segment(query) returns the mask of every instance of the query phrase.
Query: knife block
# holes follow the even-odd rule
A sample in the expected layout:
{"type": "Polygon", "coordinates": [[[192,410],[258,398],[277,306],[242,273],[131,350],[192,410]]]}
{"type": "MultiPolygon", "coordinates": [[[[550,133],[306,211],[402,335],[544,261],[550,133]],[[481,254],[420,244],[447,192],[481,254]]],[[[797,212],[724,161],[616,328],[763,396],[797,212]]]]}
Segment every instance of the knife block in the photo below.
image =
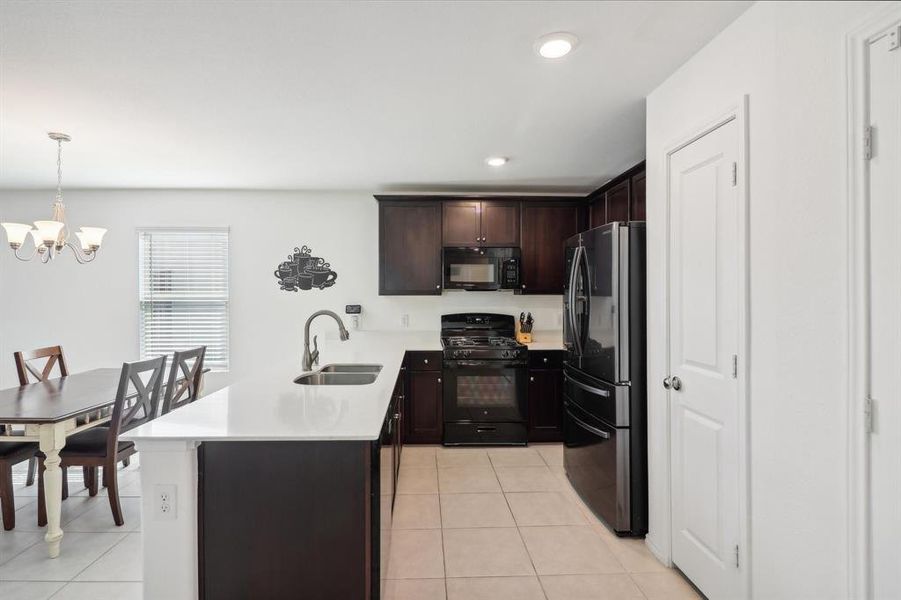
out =
{"type": "Polygon", "coordinates": [[[516,336],[517,341],[524,344],[528,344],[532,342],[532,332],[526,333],[519,331],[516,336]]]}

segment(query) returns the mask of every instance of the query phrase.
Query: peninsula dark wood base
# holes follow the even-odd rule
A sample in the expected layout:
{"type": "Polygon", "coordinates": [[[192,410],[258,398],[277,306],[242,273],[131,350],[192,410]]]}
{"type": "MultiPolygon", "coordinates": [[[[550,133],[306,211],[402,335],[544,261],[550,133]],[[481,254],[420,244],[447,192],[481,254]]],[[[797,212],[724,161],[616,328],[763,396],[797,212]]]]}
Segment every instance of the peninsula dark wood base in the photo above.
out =
{"type": "Polygon", "coordinates": [[[379,598],[379,441],[266,442],[204,442],[199,449],[199,570],[200,598],[208,600],[243,600],[255,598],[294,600],[373,599],[379,598]]]}

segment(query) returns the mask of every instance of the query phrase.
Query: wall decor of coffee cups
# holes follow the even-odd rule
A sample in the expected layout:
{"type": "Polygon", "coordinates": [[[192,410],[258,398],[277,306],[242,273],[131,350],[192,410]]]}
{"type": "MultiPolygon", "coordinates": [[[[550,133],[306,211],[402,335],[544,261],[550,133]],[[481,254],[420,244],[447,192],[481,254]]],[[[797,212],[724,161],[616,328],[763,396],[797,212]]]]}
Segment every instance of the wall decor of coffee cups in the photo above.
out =
{"type": "Polygon", "coordinates": [[[330,265],[323,257],[312,256],[312,249],[304,245],[300,248],[295,247],[293,253],[288,256],[288,260],[280,263],[274,274],[279,281],[280,290],[294,292],[316,288],[323,290],[335,284],[337,277],[337,273],[331,269],[330,265]]]}

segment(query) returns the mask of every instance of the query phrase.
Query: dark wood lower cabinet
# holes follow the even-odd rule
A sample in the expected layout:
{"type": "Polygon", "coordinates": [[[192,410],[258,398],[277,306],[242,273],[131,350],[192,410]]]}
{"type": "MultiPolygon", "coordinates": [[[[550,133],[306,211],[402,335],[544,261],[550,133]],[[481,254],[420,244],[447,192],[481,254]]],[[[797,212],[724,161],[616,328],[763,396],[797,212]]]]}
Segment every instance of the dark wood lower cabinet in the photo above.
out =
{"type": "Polygon", "coordinates": [[[406,443],[436,444],[442,442],[443,428],[443,384],[441,371],[421,371],[409,370],[405,402],[404,418],[406,422],[405,439],[406,443]]]}
{"type": "Polygon", "coordinates": [[[270,442],[204,442],[199,449],[199,576],[201,600],[245,600],[250,597],[271,600],[332,600],[336,598],[374,599],[378,597],[379,573],[380,442],[376,441],[270,442]]]}
{"type": "Polygon", "coordinates": [[[528,399],[528,442],[557,442],[563,440],[563,389],[562,352],[554,351],[530,352],[530,361],[528,399]]]}

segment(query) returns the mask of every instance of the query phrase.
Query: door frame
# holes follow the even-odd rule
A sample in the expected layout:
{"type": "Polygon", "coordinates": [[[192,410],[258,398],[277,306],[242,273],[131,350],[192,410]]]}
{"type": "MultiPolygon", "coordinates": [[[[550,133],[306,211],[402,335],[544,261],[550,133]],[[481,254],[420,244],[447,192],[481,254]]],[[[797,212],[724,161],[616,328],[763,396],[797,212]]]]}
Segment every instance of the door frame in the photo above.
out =
{"type": "Polygon", "coordinates": [[[868,234],[869,206],[869,170],[863,152],[864,129],[869,120],[868,45],[881,33],[893,25],[901,25],[901,6],[894,4],[877,10],[847,35],[845,40],[847,111],[847,210],[849,259],[848,264],[848,431],[848,595],[855,598],[870,598],[872,593],[870,514],[870,450],[868,426],[869,410],[867,399],[870,393],[869,318],[870,286],[868,234]]]}
{"type": "MultiPolygon", "coordinates": [[[[738,399],[737,422],[738,448],[740,576],[742,584],[741,598],[750,598],[750,570],[751,558],[750,541],[750,457],[749,434],[750,363],[749,226],[749,135],[748,124],[749,96],[743,95],[712,118],[693,128],[667,146],[664,151],[666,189],[665,208],[666,236],[663,255],[665,267],[664,287],[665,335],[665,367],[669,370],[670,310],[670,205],[671,194],[670,183],[672,154],[729,122],[735,121],[738,127],[737,169],[738,235],[737,246],[738,292],[738,374],[737,381],[738,399]]],[[[670,430],[673,411],[671,397],[667,394],[662,422],[667,426],[656,432],[648,453],[653,453],[655,445],[661,453],[655,463],[661,467],[654,479],[665,479],[665,485],[661,486],[660,502],[667,508],[658,512],[661,521],[655,530],[653,539],[647,539],[648,548],[665,564],[672,565],[672,452],[670,430]]],[[[656,389],[664,374],[649,372],[649,389],[656,389]]]]}

